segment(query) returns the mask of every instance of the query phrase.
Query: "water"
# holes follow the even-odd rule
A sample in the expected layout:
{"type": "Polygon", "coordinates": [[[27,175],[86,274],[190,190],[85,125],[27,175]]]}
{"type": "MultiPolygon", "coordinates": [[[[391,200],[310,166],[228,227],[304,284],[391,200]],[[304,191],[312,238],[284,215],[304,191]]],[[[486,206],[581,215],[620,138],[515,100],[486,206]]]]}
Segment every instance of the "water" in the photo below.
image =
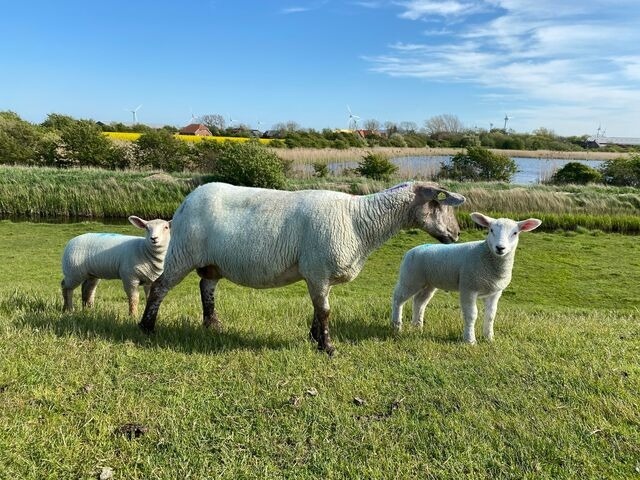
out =
{"type": "MultiPolygon", "coordinates": [[[[598,168],[603,161],[589,160],[574,160],[550,158],[511,157],[516,163],[518,170],[512,179],[511,184],[535,184],[550,178],[554,172],[569,162],[577,162],[585,164],[593,168],[598,168]]],[[[390,160],[399,167],[399,175],[405,177],[415,177],[432,178],[438,171],[442,162],[448,161],[452,156],[410,156],[393,158],[390,160]]],[[[358,166],[358,161],[346,161],[342,162],[333,162],[328,165],[331,172],[339,175],[345,168],[354,169],[358,166]]]]}

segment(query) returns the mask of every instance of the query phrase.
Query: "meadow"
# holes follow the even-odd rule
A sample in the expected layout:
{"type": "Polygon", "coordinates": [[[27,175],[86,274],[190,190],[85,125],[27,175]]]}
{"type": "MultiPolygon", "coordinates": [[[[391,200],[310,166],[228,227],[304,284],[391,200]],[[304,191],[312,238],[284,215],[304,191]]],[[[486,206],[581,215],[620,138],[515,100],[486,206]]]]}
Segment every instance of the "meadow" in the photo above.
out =
{"type": "MultiPolygon", "coordinates": [[[[558,233],[534,232],[521,238],[511,286],[503,294],[496,321],[496,342],[462,345],[457,293],[438,292],[428,310],[423,332],[408,327],[398,336],[389,328],[390,298],[401,256],[407,249],[429,240],[423,232],[409,230],[396,236],[371,256],[360,276],[350,284],[335,287],[332,293],[332,331],[338,351],[334,359],[317,352],[307,338],[312,309],[303,283],[261,292],[221,282],[218,306],[225,331],[218,333],[201,328],[197,277],[192,273],[164,300],[155,336],[146,337],[128,316],[124,291],[117,280],[100,283],[95,310],[61,314],[60,255],[66,240],[86,231],[136,233],[134,227],[93,222],[57,224],[2,221],[0,228],[0,478],[40,479],[97,478],[104,467],[112,468],[116,479],[190,478],[637,478],[640,471],[640,310],[640,245],[638,237],[587,231],[558,233]]],[[[462,241],[482,238],[479,230],[466,230],[462,241]]]]}

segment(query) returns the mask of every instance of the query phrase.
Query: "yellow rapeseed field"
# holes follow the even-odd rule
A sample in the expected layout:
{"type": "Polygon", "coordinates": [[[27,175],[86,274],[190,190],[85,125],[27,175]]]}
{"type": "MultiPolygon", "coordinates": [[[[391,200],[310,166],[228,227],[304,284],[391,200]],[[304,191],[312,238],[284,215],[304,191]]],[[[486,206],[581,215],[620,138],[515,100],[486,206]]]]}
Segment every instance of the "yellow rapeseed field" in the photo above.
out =
{"type": "MultiPolygon", "coordinates": [[[[210,136],[180,135],[175,133],[175,137],[181,140],[190,142],[211,141],[215,141],[222,142],[226,141],[239,142],[243,142],[250,139],[243,137],[232,137],[210,136]]],[[[128,132],[104,132],[104,135],[114,140],[131,141],[136,141],[141,135],[140,133],[128,132]]],[[[265,144],[269,144],[272,139],[264,139],[260,138],[258,142],[265,144]]]]}

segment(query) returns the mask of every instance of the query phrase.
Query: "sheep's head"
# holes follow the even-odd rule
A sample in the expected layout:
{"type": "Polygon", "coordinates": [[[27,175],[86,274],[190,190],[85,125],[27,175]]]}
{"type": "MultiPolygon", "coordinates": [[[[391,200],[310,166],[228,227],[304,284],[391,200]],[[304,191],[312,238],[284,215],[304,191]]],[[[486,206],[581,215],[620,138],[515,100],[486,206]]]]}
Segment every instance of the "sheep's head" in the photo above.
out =
{"type": "Polygon", "coordinates": [[[533,218],[521,221],[516,221],[506,218],[494,219],[477,212],[471,214],[472,220],[479,225],[489,229],[486,241],[491,253],[500,257],[505,256],[516,250],[520,232],[527,232],[535,229],[542,223],[541,220],[533,218]]]}
{"type": "Polygon", "coordinates": [[[145,239],[156,249],[165,250],[169,244],[170,236],[171,221],[167,221],[158,219],[147,221],[136,216],[130,216],[128,219],[133,225],[141,229],[145,230],[145,239]]]}
{"type": "Polygon", "coordinates": [[[465,201],[465,196],[442,189],[439,185],[431,183],[416,183],[412,186],[415,197],[412,207],[412,219],[415,226],[424,230],[442,243],[452,243],[458,240],[460,229],[452,207],[460,205],[465,201]]]}

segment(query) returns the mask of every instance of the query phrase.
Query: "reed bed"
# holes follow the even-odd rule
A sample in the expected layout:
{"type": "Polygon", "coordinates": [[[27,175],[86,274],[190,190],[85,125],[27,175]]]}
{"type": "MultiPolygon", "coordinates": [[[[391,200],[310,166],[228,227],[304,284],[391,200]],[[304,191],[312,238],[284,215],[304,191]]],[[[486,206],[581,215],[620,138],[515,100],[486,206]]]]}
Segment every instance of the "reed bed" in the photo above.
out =
{"type": "MultiPolygon", "coordinates": [[[[0,167],[0,217],[33,219],[53,217],[66,218],[125,218],[132,214],[148,217],[170,218],[188,193],[204,181],[202,177],[190,174],[170,174],[147,171],[110,171],[95,169],[68,169],[9,167],[0,167]]],[[[539,185],[524,187],[501,183],[475,183],[445,182],[446,188],[464,194],[468,200],[457,210],[460,223],[465,227],[472,226],[468,214],[473,211],[481,211],[491,215],[519,218],[535,216],[544,220],[542,228],[548,231],[557,229],[572,230],[583,228],[613,232],[640,233],[640,190],[627,187],[581,186],[556,187],[539,185]]],[[[328,189],[359,195],[375,193],[397,183],[398,179],[387,182],[375,181],[355,176],[333,176],[323,179],[312,178],[290,179],[288,188],[292,190],[311,189],[328,189]]]]}
{"type": "MultiPolygon", "coordinates": [[[[428,147],[420,148],[375,147],[373,148],[326,149],[304,148],[282,149],[274,149],[275,153],[282,159],[291,162],[295,166],[310,166],[314,163],[358,162],[366,154],[372,151],[386,156],[390,158],[434,156],[451,156],[464,150],[463,148],[434,148],[428,147]]],[[[542,150],[509,150],[489,149],[494,152],[505,154],[511,157],[521,157],[547,159],[586,160],[608,160],[628,155],[623,153],[592,151],[577,151],[569,152],[542,150]]]]}

